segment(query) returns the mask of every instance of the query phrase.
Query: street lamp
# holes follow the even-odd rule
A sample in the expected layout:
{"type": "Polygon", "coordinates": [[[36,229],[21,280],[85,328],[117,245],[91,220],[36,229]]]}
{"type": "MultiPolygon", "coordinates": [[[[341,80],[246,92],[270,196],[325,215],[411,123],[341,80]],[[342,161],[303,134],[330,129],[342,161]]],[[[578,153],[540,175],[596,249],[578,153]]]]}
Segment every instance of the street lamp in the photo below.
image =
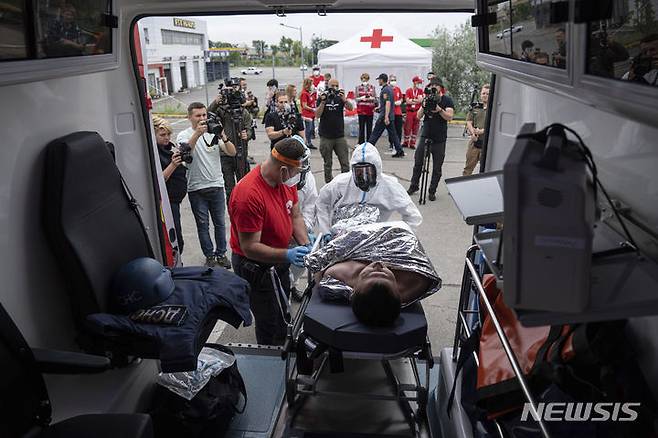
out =
{"type": "Polygon", "coordinates": [[[302,26],[297,27],[284,24],[285,23],[280,23],[281,26],[297,30],[299,30],[300,36],[300,46],[301,64],[300,69],[302,78],[302,82],[303,84],[304,76],[304,70],[301,68],[304,64],[304,52],[303,41],[302,30],[302,26]]]}

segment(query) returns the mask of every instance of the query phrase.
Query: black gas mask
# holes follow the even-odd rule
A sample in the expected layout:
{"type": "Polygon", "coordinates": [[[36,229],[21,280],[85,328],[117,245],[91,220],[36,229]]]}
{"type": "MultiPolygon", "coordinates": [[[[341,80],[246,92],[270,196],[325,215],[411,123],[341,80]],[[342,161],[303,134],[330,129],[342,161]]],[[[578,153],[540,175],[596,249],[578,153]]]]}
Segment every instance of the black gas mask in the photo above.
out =
{"type": "Polygon", "coordinates": [[[377,173],[375,166],[373,164],[365,162],[361,162],[352,165],[352,169],[353,179],[356,186],[362,191],[367,192],[376,185],[377,173]]]}

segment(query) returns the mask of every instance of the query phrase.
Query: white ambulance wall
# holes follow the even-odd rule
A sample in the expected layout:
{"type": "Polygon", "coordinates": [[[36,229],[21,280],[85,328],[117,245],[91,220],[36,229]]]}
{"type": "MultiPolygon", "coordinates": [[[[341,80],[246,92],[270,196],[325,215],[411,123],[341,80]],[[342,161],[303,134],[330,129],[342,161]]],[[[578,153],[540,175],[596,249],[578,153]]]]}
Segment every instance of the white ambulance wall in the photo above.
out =
{"type": "MultiPolygon", "coordinates": [[[[656,143],[658,128],[635,122],[594,108],[562,96],[532,88],[497,75],[492,112],[486,171],[501,169],[514,143],[516,135],[524,123],[535,122],[539,130],[552,123],[559,122],[576,130],[591,150],[598,168],[601,180],[613,198],[620,199],[642,218],[653,230],[658,230],[658,150],[656,143]]],[[[631,319],[627,330],[646,380],[657,398],[658,394],[658,316],[631,319]]]]}
{"type": "Polygon", "coordinates": [[[658,149],[656,143],[658,128],[635,122],[591,107],[574,100],[527,86],[497,75],[487,159],[487,170],[501,169],[514,143],[515,137],[524,123],[535,122],[538,130],[552,123],[562,123],[578,132],[592,152],[598,168],[601,180],[612,196],[620,198],[649,225],[658,231],[658,149]]]}

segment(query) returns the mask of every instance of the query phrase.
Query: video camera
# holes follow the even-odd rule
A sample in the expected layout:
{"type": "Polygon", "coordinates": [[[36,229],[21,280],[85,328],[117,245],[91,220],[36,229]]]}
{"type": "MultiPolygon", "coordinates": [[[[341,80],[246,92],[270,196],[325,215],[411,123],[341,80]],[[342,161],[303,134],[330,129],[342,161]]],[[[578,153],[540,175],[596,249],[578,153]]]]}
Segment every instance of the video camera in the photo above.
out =
{"type": "Polygon", "coordinates": [[[423,109],[427,114],[431,113],[436,110],[440,103],[442,99],[442,97],[436,88],[429,86],[424,89],[425,97],[423,104],[423,109]]]}
{"type": "Polygon", "coordinates": [[[179,145],[178,150],[182,161],[188,164],[192,163],[193,160],[191,148],[189,144],[185,142],[180,142],[179,145]]]}
{"type": "Polygon", "coordinates": [[[334,100],[338,98],[340,92],[341,91],[335,88],[328,88],[321,94],[326,98],[327,102],[329,99],[334,100]]]}
{"type": "Polygon", "coordinates": [[[224,81],[224,86],[220,88],[219,92],[222,98],[221,100],[223,105],[227,107],[232,112],[239,110],[240,116],[242,111],[242,104],[246,102],[245,96],[239,88],[239,80],[236,78],[229,78],[224,81]]]}

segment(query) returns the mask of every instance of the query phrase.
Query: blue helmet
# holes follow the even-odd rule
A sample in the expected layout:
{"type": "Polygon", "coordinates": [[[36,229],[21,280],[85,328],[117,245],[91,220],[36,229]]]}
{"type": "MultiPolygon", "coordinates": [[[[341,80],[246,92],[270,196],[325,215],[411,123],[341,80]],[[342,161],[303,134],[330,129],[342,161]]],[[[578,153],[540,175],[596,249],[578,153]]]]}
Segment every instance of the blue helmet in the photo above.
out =
{"type": "Polygon", "coordinates": [[[111,311],[122,314],[130,314],[140,309],[146,309],[164,301],[173,293],[175,287],[171,272],[155,259],[143,257],[131,261],[120,268],[113,278],[112,284],[111,311]]]}

